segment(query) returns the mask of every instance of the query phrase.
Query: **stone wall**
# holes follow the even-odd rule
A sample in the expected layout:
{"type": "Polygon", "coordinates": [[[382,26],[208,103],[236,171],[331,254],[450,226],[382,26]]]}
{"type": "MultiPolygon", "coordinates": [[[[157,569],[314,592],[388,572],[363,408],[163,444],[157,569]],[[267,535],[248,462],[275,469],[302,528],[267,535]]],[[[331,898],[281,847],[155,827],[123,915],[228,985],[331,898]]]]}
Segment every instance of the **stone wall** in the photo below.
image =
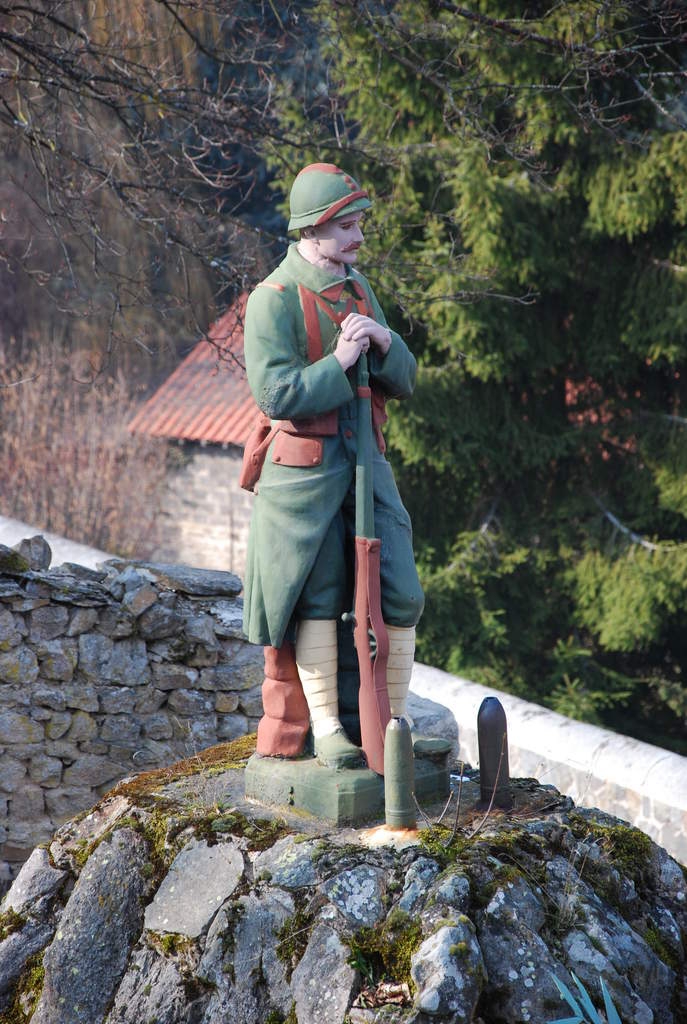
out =
{"type": "Polygon", "coordinates": [[[232,446],[225,448],[215,445],[204,447],[197,443],[170,447],[170,470],[166,479],[163,511],[156,524],[159,539],[152,558],[161,561],[177,561],[183,555],[183,560],[195,566],[227,570],[244,576],[248,532],[253,496],[240,488],[238,482],[243,454],[242,449],[232,446]]]}
{"type": "Polygon", "coordinates": [[[241,630],[240,579],[228,573],[110,559],[99,572],[69,563],[49,571],[49,549],[40,538],[23,548],[30,561],[0,545],[0,890],[37,844],[48,839],[60,823],[89,807],[120,778],[141,770],[168,765],[214,744],[255,730],[261,711],[262,652],[244,641],[241,630]]]}

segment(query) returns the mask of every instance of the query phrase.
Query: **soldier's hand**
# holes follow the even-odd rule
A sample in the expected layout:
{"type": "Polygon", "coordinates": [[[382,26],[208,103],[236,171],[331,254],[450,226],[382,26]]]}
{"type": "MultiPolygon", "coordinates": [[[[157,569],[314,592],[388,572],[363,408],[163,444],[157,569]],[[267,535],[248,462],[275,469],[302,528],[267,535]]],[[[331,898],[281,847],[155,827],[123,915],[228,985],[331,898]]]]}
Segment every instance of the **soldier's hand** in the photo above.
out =
{"type": "Polygon", "coordinates": [[[344,371],[348,369],[356,363],[361,351],[366,351],[369,347],[369,339],[365,336],[352,340],[341,333],[338,338],[336,346],[333,353],[339,363],[344,371]]]}
{"type": "Polygon", "coordinates": [[[343,321],[341,326],[342,336],[356,341],[359,337],[367,337],[382,355],[386,355],[391,345],[391,335],[388,329],[373,319],[362,314],[350,313],[343,321]]]}

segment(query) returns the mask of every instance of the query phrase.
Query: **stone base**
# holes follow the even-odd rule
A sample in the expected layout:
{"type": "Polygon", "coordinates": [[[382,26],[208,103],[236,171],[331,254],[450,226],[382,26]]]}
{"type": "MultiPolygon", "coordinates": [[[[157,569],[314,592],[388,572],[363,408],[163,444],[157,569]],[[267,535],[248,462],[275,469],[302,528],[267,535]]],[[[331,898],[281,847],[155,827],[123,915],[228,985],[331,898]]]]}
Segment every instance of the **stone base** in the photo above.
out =
{"type": "MultiPolygon", "coordinates": [[[[371,824],[384,821],[384,779],[369,769],[355,769],[337,770],[322,766],[313,758],[302,758],[291,760],[255,755],[248,760],[245,770],[245,794],[247,799],[271,807],[302,811],[338,826],[371,824]]],[[[415,759],[415,793],[421,805],[429,804],[448,799],[450,778],[447,755],[439,760],[415,759]]]]}

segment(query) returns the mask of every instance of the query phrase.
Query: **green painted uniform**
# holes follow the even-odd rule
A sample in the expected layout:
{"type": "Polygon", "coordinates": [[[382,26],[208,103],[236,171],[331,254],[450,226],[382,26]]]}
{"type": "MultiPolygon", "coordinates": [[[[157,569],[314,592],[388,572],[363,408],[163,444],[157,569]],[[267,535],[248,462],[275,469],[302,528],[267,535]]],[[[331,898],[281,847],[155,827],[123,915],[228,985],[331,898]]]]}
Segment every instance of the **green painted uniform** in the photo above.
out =
{"type": "MultiPolygon", "coordinates": [[[[347,546],[354,531],[354,488],[357,417],[354,368],[344,372],[333,353],[339,328],[324,307],[335,316],[350,312],[354,298],[364,296],[369,315],[387,327],[381,308],[366,278],[350,267],[346,277],[338,278],[303,259],[293,243],[283,261],[249,297],[245,321],[245,356],[249,385],[259,408],[274,421],[291,421],[289,438],[279,432],[268,450],[256,494],[249,541],[244,600],[244,629],[251,642],[279,647],[296,619],[337,619],[351,600],[351,572],[347,546]],[[304,312],[304,291],[318,297],[317,315],[323,357],[312,360],[304,312]],[[317,429],[306,421],[336,411],[334,431],[313,442],[317,429]],[[290,456],[300,447],[304,458],[290,456]]],[[[424,601],[413,558],[410,519],[400,499],[388,461],[377,451],[373,462],[375,533],[382,541],[382,612],[389,625],[412,626],[420,619],[424,601]]],[[[416,368],[415,359],[399,335],[392,331],[390,349],[384,357],[372,347],[369,354],[370,384],[387,397],[406,398],[413,392],[416,368]]]]}

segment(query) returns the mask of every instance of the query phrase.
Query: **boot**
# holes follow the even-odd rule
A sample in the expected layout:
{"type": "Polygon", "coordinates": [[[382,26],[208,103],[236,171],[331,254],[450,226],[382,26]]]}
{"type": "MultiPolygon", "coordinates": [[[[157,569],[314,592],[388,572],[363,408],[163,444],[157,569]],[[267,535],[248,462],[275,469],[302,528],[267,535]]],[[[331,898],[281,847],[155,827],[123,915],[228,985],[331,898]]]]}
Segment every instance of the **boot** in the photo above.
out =
{"type": "Polygon", "coordinates": [[[415,627],[408,628],[387,626],[389,641],[389,656],[387,666],[387,687],[392,717],[405,717],[411,728],[411,734],[413,741],[413,750],[416,757],[437,757],[445,755],[451,748],[451,741],[441,738],[423,736],[415,732],[412,720],[407,712],[407,698],[414,660],[415,646],[415,627]]]}
{"type": "Polygon", "coordinates": [[[296,661],[311,719],[316,758],[322,765],[334,768],[360,767],[364,764],[362,751],[348,740],[338,717],[338,654],[336,620],[302,620],[298,627],[296,642],[296,661]]]}
{"type": "Polygon", "coordinates": [[[309,711],[298,673],[293,645],[285,641],[281,648],[265,646],[265,677],[262,688],[262,698],[264,714],[258,725],[257,736],[257,753],[264,756],[297,757],[302,753],[309,727],[309,711]]]}

